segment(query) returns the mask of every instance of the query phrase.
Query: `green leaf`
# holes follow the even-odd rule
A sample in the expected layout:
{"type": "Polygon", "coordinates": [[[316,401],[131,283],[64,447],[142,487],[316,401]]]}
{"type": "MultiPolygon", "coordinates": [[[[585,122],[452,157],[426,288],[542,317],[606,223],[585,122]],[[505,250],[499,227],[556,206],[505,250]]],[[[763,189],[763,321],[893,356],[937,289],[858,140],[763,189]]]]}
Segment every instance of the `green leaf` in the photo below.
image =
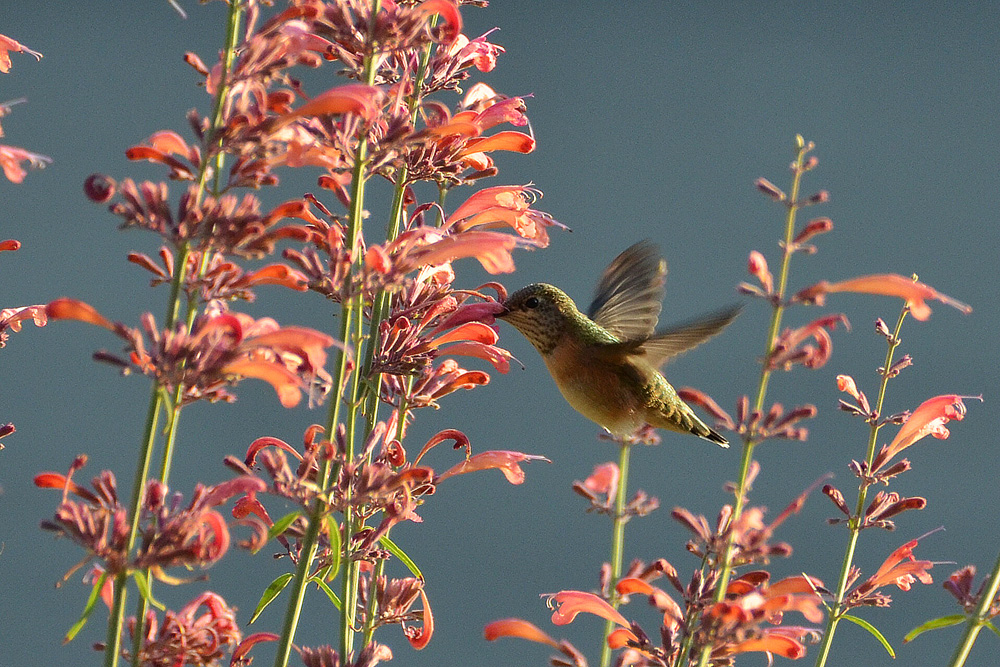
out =
{"type": "Polygon", "coordinates": [[[992,631],[999,636],[1000,636],[1000,631],[994,624],[989,621],[984,621],[984,625],[992,631]]]}
{"type": "Polygon", "coordinates": [[[275,599],[286,586],[293,577],[293,573],[285,573],[274,579],[265,590],[260,599],[255,609],[249,622],[252,624],[269,604],[275,599]]]}
{"type": "Polygon", "coordinates": [[[410,571],[413,575],[422,580],[424,579],[423,575],[419,568],[411,558],[387,536],[380,537],[380,542],[388,551],[399,559],[410,571]]]}
{"type": "Polygon", "coordinates": [[[335,573],[339,570],[341,555],[342,542],[340,528],[335,518],[331,515],[327,515],[326,519],[330,544],[331,559],[330,565],[335,573]]]}
{"type": "Polygon", "coordinates": [[[847,614],[844,614],[841,618],[852,622],[868,631],[871,634],[882,644],[892,658],[896,657],[894,651],[889,643],[879,630],[875,628],[872,624],[859,617],[847,614]]]}
{"type": "Polygon", "coordinates": [[[150,583],[145,574],[146,573],[135,571],[132,575],[143,599],[156,608],[162,611],[166,610],[165,605],[156,600],[152,594],[150,583]]]}
{"type": "Polygon", "coordinates": [[[269,541],[282,533],[302,514],[301,510],[296,510],[284,516],[273,524],[268,531],[267,538],[269,541]]]}
{"type": "Polygon", "coordinates": [[[926,631],[949,627],[963,623],[967,620],[967,616],[963,614],[953,614],[926,621],[906,634],[903,639],[903,643],[908,643],[926,631]]]}
{"type": "Polygon", "coordinates": [[[63,645],[73,640],[86,623],[94,609],[100,597],[100,593],[108,577],[108,573],[104,572],[93,586],[80,618],[75,622],[67,632],[63,639],[63,645]]]}
{"type": "Polygon", "coordinates": [[[342,605],[340,599],[336,594],[323,579],[324,578],[315,576],[309,579],[309,583],[314,583],[322,590],[323,590],[339,612],[342,610],[342,605]]]}

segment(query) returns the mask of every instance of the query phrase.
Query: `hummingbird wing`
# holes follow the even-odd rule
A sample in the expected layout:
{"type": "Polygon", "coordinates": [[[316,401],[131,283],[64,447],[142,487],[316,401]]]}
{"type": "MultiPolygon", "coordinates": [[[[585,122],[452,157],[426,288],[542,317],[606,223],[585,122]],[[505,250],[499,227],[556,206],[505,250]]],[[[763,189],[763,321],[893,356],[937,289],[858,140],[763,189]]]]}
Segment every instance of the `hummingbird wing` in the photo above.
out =
{"type": "Polygon", "coordinates": [[[715,312],[691,321],[662,330],[646,340],[641,342],[637,351],[645,355],[645,361],[655,368],[659,368],[673,357],[693,348],[719,333],[735,319],[742,310],[742,305],[736,305],[715,312]]]}
{"type": "Polygon", "coordinates": [[[618,255],[605,270],[597,286],[594,298],[587,313],[592,320],[622,341],[647,338],[653,334],[661,309],[667,268],[657,246],[646,239],[635,244],[618,255]]]}

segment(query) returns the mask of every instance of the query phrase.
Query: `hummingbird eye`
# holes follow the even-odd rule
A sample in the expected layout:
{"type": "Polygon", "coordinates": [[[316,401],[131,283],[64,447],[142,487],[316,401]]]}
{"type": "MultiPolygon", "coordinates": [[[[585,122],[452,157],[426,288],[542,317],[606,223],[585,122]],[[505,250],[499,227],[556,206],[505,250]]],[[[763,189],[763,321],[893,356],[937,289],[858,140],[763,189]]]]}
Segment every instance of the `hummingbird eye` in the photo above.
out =
{"type": "Polygon", "coordinates": [[[538,307],[540,303],[539,297],[532,296],[524,301],[524,306],[529,309],[533,309],[538,307]]]}

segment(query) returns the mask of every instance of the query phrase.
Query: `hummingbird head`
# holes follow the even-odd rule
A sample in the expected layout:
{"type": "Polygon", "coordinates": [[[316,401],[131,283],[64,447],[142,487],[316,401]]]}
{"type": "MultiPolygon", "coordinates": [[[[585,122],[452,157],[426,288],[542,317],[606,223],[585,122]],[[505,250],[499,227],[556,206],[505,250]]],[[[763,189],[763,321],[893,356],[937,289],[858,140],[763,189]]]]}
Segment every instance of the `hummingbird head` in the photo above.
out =
{"type": "Polygon", "coordinates": [[[536,283],[525,287],[512,294],[503,304],[505,311],[497,316],[516,327],[542,354],[550,353],[567,330],[574,317],[583,317],[570,297],[554,286],[542,283],[536,283]]]}

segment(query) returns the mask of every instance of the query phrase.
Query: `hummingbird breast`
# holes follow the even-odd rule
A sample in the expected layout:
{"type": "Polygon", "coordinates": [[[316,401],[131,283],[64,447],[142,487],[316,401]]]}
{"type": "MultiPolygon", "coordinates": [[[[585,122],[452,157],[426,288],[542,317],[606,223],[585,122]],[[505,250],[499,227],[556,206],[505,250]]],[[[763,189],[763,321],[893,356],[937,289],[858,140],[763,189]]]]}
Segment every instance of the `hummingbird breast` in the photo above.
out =
{"type": "Polygon", "coordinates": [[[549,371],[567,402],[580,413],[615,435],[628,435],[644,424],[646,408],[644,398],[647,393],[645,385],[648,381],[641,369],[625,360],[611,359],[601,355],[598,346],[573,341],[572,337],[566,336],[549,353],[543,356],[549,371]]]}

